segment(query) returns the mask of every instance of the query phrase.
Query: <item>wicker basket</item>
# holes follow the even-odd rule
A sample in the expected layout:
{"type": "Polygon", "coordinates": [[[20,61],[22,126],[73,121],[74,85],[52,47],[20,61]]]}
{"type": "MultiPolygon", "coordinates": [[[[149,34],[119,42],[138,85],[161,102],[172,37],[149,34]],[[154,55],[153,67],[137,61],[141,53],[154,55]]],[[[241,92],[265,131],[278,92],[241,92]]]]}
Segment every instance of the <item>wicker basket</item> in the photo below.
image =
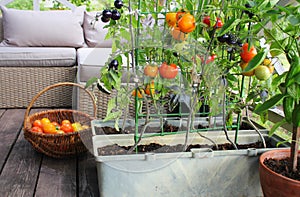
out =
{"type": "Polygon", "coordinates": [[[92,94],[82,86],[78,84],[69,82],[64,82],[48,86],[37,94],[32,100],[26,110],[24,120],[24,135],[25,139],[29,141],[32,145],[35,150],[51,157],[57,158],[61,158],[75,155],[84,152],[88,150],[86,143],[83,143],[82,138],[84,137],[86,138],[91,132],[91,120],[93,120],[97,113],[97,110],[94,98],[92,94]],[[76,110],[66,109],[48,110],[40,112],[35,113],[30,116],[29,113],[32,107],[34,102],[44,93],[49,90],[61,86],[75,86],[85,90],[88,94],[92,100],[94,108],[94,117],[82,112],[76,110]],[[89,129],[82,130],[75,132],[64,134],[47,134],[31,132],[32,125],[35,120],[44,118],[44,117],[48,118],[52,121],[60,122],[66,118],[72,122],[79,122],[85,125],[89,125],[89,129]]]}

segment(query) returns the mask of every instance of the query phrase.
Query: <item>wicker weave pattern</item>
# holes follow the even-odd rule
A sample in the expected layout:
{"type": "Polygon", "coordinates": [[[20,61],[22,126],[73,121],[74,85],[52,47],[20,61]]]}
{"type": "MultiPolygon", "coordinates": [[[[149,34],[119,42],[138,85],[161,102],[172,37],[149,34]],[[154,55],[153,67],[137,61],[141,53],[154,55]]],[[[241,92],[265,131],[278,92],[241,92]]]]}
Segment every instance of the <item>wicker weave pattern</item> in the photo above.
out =
{"type": "MultiPolygon", "coordinates": [[[[61,82],[74,82],[77,70],[76,67],[0,67],[0,108],[26,108],[34,95],[38,93],[40,90],[49,85],[61,82]]],[[[62,89],[58,88],[43,95],[36,102],[33,107],[64,107],[72,105],[72,87],[63,87],[62,89]]]]}
{"type": "Polygon", "coordinates": [[[29,141],[32,145],[35,150],[42,153],[55,158],[60,158],[74,155],[80,153],[84,152],[90,148],[91,140],[91,121],[96,116],[97,110],[94,98],[92,94],[85,89],[81,85],[69,82],[62,82],[64,83],[59,83],[48,86],[36,94],[32,99],[29,104],[25,113],[24,122],[24,135],[25,139],[29,141]],[[93,117],[87,114],[80,111],[67,109],[49,110],[36,113],[29,115],[32,107],[35,102],[41,96],[50,90],[55,89],[65,86],[69,87],[74,86],[80,88],[86,92],[89,96],[91,100],[88,102],[93,103],[93,117]],[[63,134],[52,134],[36,133],[31,131],[32,125],[35,120],[43,118],[49,118],[50,121],[55,121],[59,123],[64,120],[68,120],[72,122],[78,122],[84,125],[88,125],[90,128],[76,132],[69,133],[63,134]]]}

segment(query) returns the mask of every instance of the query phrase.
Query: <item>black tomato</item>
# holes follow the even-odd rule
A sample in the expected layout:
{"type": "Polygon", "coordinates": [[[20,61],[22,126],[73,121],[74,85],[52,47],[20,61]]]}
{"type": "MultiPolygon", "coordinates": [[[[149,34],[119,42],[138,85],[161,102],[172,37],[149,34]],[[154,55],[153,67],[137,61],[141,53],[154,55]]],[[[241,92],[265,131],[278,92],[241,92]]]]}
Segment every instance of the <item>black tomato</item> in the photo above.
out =
{"type": "Polygon", "coordinates": [[[114,68],[116,71],[118,69],[118,65],[119,65],[118,61],[114,59],[114,60],[111,61],[109,65],[109,69],[114,68]]]}
{"type": "Polygon", "coordinates": [[[222,34],[224,35],[220,36],[217,38],[219,42],[223,43],[226,42],[229,36],[228,34],[222,34]]]}
{"type": "Polygon", "coordinates": [[[118,10],[114,10],[112,11],[112,15],[111,19],[115,20],[119,20],[121,16],[120,12],[118,10]]]}
{"type": "Polygon", "coordinates": [[[112,17],[112,13],[111,10],[103,10],[102,15],[103,17],[107,18],[111,18],[112,17]]]}
{"type": "Polygon", "coordinates": [[[114,3],[115,8],[120,9],[123,7],[123,3],[122,0],[115,0],[114,3]]]}
{"type": "Polygon", "coordinates": [[[106,23],[110,21],[110,18],[107,18],[103,16],[102,15],[101,20],[102,22],[106,23]]]}

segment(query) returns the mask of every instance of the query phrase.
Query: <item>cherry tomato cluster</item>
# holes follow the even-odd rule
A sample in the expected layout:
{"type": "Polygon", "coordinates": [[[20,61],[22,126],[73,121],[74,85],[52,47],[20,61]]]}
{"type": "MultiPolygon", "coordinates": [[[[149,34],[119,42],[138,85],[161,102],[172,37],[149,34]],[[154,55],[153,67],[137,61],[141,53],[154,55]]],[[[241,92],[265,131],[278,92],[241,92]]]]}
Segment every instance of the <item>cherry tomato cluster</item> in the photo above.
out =
{"type": "Polygon", "coordinates": [[[101,18],[100,18],[102,22],[106,23],[110,21],[110,19],[115,20],[119,20],[121,18],[121,14],[117,9],[121,9],[123,7],[123,3],[122,0],[115,0],[114,3],[114,5],[116,9],[108,9],[103,10],[101,14],[99,13],[96,14],[96,22],[101,15],[101,18]]]}
{"type": "Polygon", "coordinates": [[[32,125],[31,132],[41,133],[48,134],[61,134],[70,133],[86,129],[89,127],[86,125],[82,125],[78,122],[71,123],[70,121],[66,119],[61,121],[61,123],[59,123],[55,121],[50,121],[50,119],[48,118],[41,118],[43,119],[38,119],[34,121],[32,125]]]}
{"type": "Polygon", "coordinates": [[[196,22],[195,18],[192,14],[187,11],[183,9],[178,10],[180,11],[174,12],[170,12],[166,14],[166,22],[169,27],[171,27],[171,34],[174,39],[182,41],[186,40],[188,33],[190,33],[194,31],[196,27],[196,22]]]}

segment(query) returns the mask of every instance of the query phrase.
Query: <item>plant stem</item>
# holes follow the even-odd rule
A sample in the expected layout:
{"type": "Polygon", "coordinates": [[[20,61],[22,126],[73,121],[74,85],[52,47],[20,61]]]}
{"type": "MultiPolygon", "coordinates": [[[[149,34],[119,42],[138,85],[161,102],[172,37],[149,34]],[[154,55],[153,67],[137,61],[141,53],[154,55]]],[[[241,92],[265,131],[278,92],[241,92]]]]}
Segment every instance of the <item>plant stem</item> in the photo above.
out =
{"type": "Polygon", "coordinates": [[[293,126],[293,133],[291,145],[291,157],[290,155],[291,163],[291,168],[293,172],[296,172],[297,169],[298,153],[299,142],[296,140],[300,139],[300,127],[293,126]]]}
{"type": "Polygon", "coordinates": [[[226,123],[226,116],[225,118],[226,110],[226,106],[225,102],[226,98],[226,91],[224,91],[223,96],[222,106],[223,114],[222,116],[223,120],[223,127],[226,138],[233,146],[237,151],[238,149],[235,143],[230,140],[228,134],[226,123]]]}

